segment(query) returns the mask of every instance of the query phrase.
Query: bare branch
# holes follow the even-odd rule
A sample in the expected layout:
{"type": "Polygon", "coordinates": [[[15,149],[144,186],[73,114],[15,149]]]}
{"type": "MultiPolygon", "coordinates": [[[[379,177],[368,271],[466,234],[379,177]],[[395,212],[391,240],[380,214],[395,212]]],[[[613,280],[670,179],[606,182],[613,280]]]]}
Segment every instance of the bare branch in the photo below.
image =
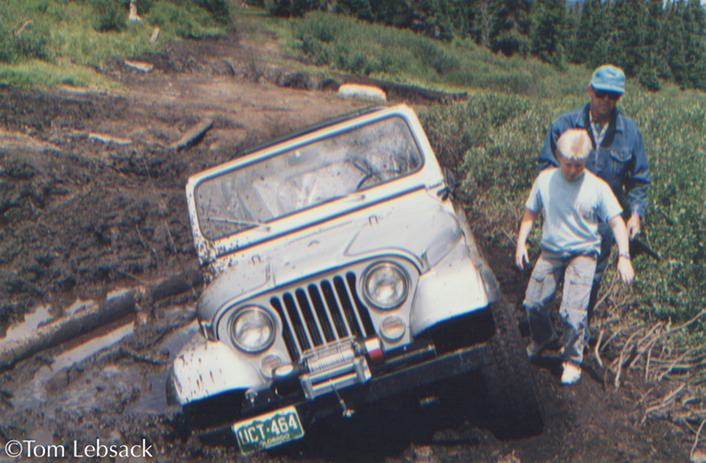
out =
{"type": "Polygon", "coordinates": [[[706,423],[706,420],[703,420],[698,430],[697,434],[695,438],[694,443],[691,449],[690,456],[690,460],[694,462],[694,457],[697,449],[700,435],[703,428],[706,423]]]}

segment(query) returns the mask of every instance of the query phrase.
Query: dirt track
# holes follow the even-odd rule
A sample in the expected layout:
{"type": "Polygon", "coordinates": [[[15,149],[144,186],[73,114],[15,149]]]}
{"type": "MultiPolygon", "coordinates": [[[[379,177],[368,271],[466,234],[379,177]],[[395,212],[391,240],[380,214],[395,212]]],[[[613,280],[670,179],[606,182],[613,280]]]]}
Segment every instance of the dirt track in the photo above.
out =
{"type": "MultiPolygon", "coordinates": [[[[328,83],[287,69],[285,58],[271,40],[247,38],[234,32],[223,40],[169,45],[164,53],[137,58],[155,66],[150,73],[135,70],[116,57],[103,71],[124,84],[126,91],[108,93],[76,88],[45,91],[0,88],[0,325],[5,329],[35,307],[43,306],[58,317],[77,300],[100,300],[117,288],[129,288],[196,267],[183,191],[188,175],[234,156],[247,146],[367,103],[339,98],[328,83]],[[168,148],[188,129],[207,116],[214,120],[213,128],[193,146],[180,151],[168,148]]],[[[69,353],[79,342],[41,353],[0,375],[0,441],[33,439],[42,444],[95,443],[96,439],[132,445],[146,439],[154,446],[156,457],[116,461],[211,461],[238,460],[234,448],[204,448],[183,430],[178,410],[166,408],[163,393],[165,367],[178,346],[194,331],[192,309],[198,290],[159,303],[141,306],[138,314],[113,324],[112,336],[121,341],[95,355],[61,364],[62,353],[69,353]]],[[[455,391],[458,403],[440,408],[446,415],[434,419],[436,430],[430,447],[403,442],[400,448],[374,450],[359,459],[394,462],[421,461],[430,450],[433,462],[561,462],[688,461],[690,439],[663,423],[650,421],[641,426],[631,398],[604,386],[602,379],[590,361],[582,382],[574,388],[560,388],[553,366],[537,369],[547,426],[542,435],[521,440],[499,441],[463,415],[464,390],[455,391]]],[[[497,255],[490,262],[508,289],[523,286],[511,283],[520,277],[507,266],[508,257],[497,255]]],[[[248,461],[317,461],[346,458],[307,454],[263,455],[248,461]]],[[[520,294],[507,294],[516,303],[520,294]]],[[[32,457],[25,461],[48,461],[32,457]]]]}

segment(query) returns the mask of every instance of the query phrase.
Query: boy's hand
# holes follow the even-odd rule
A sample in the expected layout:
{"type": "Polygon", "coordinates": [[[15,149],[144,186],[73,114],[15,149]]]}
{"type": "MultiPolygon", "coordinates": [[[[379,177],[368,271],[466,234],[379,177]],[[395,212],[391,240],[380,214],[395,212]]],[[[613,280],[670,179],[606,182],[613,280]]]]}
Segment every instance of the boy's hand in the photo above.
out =
{"type": "Polygon", "coordinates": [[[518,242],[516,247],[515,260],[516,266],[521,269],[523,269],[525,263],[529,264],[528,249],[527,251],[526,243],[522,242],[518,242]]]}
{"type": "Polygon", "coordinates": [[[618,260],[618,264],[617,269],[623,282],[628,285],[630,285],[634,278],[634,270],[630,260],[625,258],[621,256],[618,260]]]}

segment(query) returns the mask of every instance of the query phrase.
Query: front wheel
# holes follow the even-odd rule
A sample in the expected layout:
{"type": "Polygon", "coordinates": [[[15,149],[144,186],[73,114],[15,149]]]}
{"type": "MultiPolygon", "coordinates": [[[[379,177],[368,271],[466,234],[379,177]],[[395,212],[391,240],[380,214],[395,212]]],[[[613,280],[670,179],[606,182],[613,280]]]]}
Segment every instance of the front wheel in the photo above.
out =
{"type": "Polygon", "coordinates": [[[488,343],[493,359],[492,363],[482,369],[481,373],[489,399],[484,407],[485,415],[489,421],[488,426],[495,435],[502,438],[511,438],[537,434],[541,432],[543,425],[542,413],[537,396],[533,372],[520,336],[519,329],[513,321],[510,306],[503,296],[491,305],[496,328],[495,336],[488,343]]]}

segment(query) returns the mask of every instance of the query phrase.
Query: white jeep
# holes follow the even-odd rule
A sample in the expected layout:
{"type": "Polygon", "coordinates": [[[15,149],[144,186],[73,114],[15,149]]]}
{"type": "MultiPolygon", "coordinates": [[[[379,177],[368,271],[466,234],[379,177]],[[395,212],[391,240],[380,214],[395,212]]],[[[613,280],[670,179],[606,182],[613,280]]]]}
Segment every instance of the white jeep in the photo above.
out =
{"type": "Polygon", "coordinates": [[[352,418],[359,410],[402,395],[431,390],[455,378],[472,376],[482,379],[488,394],[483,403],[492,410],[496,431],[522,428],[535,433],[542,425],[529,365],[514,318],[499,290],[493,273],[479,253],[462,209],[453,206],[444,176],[419,120],[411,108],[402,105],[362,110],[306,130],[189,178],[187,196],[196,249],[201,263],[212,281],[199,299],[197,309],[201,330],[176,357],[168,385],[169,397],[181,404],[189,425],[204,437],[219,432],[237,444],[244,455],[303,438],[311,425],[334,415],[352,418]]]}

